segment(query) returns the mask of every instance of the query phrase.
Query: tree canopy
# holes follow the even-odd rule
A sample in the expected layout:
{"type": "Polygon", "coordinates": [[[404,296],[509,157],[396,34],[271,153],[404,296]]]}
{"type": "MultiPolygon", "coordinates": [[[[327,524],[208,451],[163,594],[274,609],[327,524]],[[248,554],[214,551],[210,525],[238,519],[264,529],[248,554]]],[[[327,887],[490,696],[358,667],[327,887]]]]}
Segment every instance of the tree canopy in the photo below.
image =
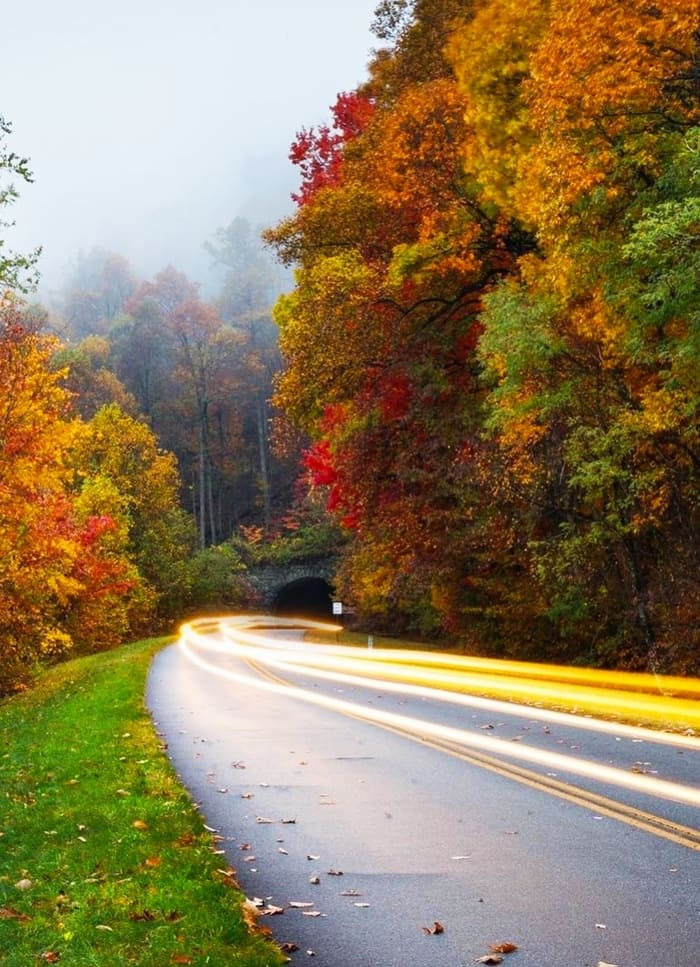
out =
{"type": "Polygon", "coordinates": [[[470,647],[505,653],[639,667],[697,669],[698,561],[698,462],[697,227],[699,11],[681,0],[666,4],[479,0],[469,2],[381,3],[374,28],[386,45],[375,54],[366,84],[337,97],[330,124],[300,131],[290,156],[302,175],[296,212],[266,234],[282,259],[296,267],[295,289],[276,304],[286,369],[277,386],[277,403],[313,438],[307,464],[334,511],[354,536],[343,568],[344,594],[367,619],[456,634],[470,647]]]}

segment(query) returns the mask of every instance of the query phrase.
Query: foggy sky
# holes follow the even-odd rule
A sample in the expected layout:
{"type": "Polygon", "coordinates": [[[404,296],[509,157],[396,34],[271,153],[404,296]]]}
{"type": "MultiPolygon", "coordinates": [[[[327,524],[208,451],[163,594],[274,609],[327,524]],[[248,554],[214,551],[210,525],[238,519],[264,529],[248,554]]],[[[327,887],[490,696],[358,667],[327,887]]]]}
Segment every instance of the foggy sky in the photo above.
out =
{"type": "Polygon", "coordinates": [[[296,131],[329,119],[329,108],[338,92],[352,89],[365,78],[371,48],[379,44],[369,30],[377,0],[116,0],[39,0],[27,5],[17,0],[3,10],[0,67],[0,114],[13,124],[8,149],[29,158],[35,181],[32,185],[16,182],[22,198],[5,213],[17,226],[4,234],[8,248],[22,252],[43,245],[41,296],[45,299],[63,283],[66,268],[77,253],[99,245],[128,257],[138,275],[148,277],[170,262],[206,286],[209,261],[201,246],[216,230],[241,214],[255,224],[273,224],[292,209],[288,194],[298,186],[297,173],[286,157],[296,131]]]}

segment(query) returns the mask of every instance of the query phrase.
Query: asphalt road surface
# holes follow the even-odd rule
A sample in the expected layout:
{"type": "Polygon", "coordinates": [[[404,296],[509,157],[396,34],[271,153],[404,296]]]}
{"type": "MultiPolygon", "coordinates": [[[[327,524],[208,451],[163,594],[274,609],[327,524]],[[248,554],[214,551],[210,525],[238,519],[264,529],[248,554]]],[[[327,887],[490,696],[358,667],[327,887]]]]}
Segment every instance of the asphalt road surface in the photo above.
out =
{"type": "Polygon", "coordinates": [[[155,657],[146,699],[175,767],[202,812],[204,823],[219,832],[228,864],[278,942],[296,946],[289,960],[324,967],[465,967],[490,954],[490,945],[513,944],[515,952],[494,954],[507,967],[696,967],[700,962],[700,847],[698,795],[700,741],[681,737],[676,744],[640,731],[596,731],[589,723],[520,706],[505,714],[501,703],[457,704],[434,697],[319,678],[312,668],[274,673],[229,652],[222,642],[221,650],[173,645],[155,657]],[[470,749],[452,740],[459,731],[478,744],[470,749]],[[660,781],[661,797],[643,787],[646,779],[660,781]],[[365,719],[363,713],[386,717],[381,725],[365,719]],[[617,777],[632,777],[632,787],[617,785],[617,777]]]}

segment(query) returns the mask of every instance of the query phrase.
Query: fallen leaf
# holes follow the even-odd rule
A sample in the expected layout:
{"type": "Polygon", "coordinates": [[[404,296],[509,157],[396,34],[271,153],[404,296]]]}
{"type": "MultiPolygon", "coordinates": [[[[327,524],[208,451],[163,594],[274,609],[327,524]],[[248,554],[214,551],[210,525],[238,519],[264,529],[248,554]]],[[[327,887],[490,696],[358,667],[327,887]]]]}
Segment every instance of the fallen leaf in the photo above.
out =
{"type": "Polygon", "coordinates": [[[514,952],[518,949],[517,945],[511,942],[500,942],[502,943],[489,945],[489,950],[493,953],[505,953],[505,954],[514,952]]]}
{"type": "Polygon", "coordinates": [[[33,885],[32,881],[26,878],[24,878],[15,883],[15,888],[24,891],[30,889],[33,885]]]}
{"type": "Polygon", "coordinates": [[[107,925],[103,924],[96,924],[95,929],[102,931],[113,932],[113,928],[107,925]]]}
{"type": "Polygon", "coordinates": [[[145,861],[145,866],[152,869],[156,868],[160,866],[162,861],[160,857],[148,857],[145,861]]]}
{"type": "Polygon", "coordinates": [[[140,830],[144,830],[148,829],[148,825],[144,820],[136,819],[132,824],[133,828],[140,830]]]}
{"type": "Polygon", "coordinates": [[[41,959],[46,961],[50,963],[57,963],[60,959],[60,955],[55,951],[46,951],[41,954],[41,959]]]}
{"type": "Polygon", "coordinates": [[[259,913],[261,916],[278,915],[284,913],[284,908],[272,905],[270,905],[259,908],[259,913]]]}
{"type": "Polygon", "coordinates": [[[314,917],[319,917],[324,916],[320,911],[316,910],[306,910],[301,912],[303,916],[314,917]]]}
{"type": "Polygon", "coordinates": [[[439,921],[435,921],[431,927],[422,927],[423,932],[427,935],[436,935],[440,934],[444,932],[444,927],[439,921]]]}
{"type": "Polygon", "coordinates": [[[305,909],[306,908],[311,908],[314,906],[314,902],[301,901],[290,901],[289,906],[293,908],[305,909]]]}
{"type": "Polygon", "coordinates": [[[189,964],[193,963],[193,958],[187,955],[181,954],[174,954],[171,959],[172,963],[179,964],[189,964]]]}
{"type": "Polygon", "coordinates": [[[22,922],[28,922],[30,918],[26,915],[12,908],[6,907],[0,907],[0,919],[16,919],[22,922]]]}
{"type": "Polygon", "coordinates": [[[151,922],[156,919],[156,915],[152,911],[148,910],[142,910],[144,911],[132,913],[129,917],[130,920],[136,922],[140,921],[147,922],[151,922]]]}

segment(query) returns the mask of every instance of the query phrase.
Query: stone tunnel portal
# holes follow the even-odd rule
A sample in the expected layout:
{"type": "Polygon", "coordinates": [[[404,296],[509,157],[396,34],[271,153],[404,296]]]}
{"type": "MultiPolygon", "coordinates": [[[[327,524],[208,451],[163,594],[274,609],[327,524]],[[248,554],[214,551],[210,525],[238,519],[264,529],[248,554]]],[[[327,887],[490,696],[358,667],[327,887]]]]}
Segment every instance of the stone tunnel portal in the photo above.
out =
{"type": "Polygon", "coordinates": [[[332,619],[332,588],[328,582],[321,578],[307,577],[292,581],[279,588],[274,598],[272,610],[274,614],[278,615],[319,619],[332,619]]]}

